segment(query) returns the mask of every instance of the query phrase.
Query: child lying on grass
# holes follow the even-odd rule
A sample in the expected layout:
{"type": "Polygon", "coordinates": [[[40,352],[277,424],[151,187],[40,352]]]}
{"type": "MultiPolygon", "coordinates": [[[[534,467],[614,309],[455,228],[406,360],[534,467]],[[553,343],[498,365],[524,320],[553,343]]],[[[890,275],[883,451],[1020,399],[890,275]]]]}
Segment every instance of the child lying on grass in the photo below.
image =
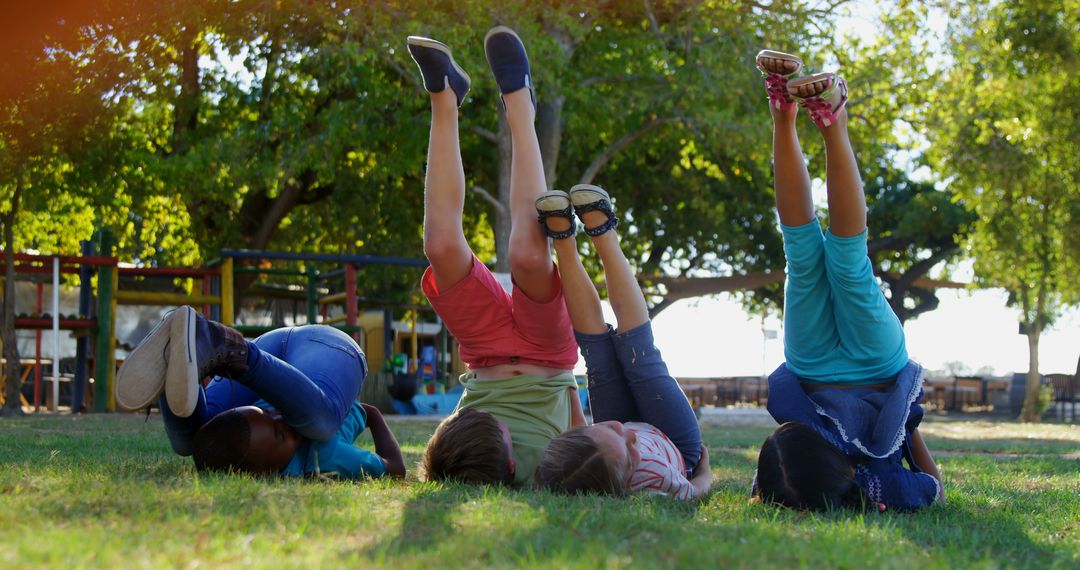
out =
{"type": "Polygon", "coordinates": [[[157,400],[171,446],[178,455],[194,457],[197,468],[286,475],[333,474],[341,478],[405,476],[405,467],[397,441],[377,409],[356,401],[366,373],[366,361],[362,351],[349,336],[332,327],[316,325],[283,328],[266,333],[254,341],[245,340],[238,331],[204,318],[190,307],[182,307],[168,314],[127,358],[116,376],[117,402],[128,409],[142,409],[157,400]],[[372,431],[376,454],[356,447],[352,442],[366,427],[372,431]],[[213,377],[204,389],[200,379],[213,377]]]}

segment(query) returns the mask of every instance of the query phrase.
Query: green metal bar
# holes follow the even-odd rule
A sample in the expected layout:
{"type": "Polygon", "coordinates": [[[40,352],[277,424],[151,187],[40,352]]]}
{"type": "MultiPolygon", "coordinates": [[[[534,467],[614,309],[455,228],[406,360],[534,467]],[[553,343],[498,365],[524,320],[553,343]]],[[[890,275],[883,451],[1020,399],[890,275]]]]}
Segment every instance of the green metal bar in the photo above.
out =
{"type": "Polygon", "coordinates": [[[318,272],[314,265],[308,265],[306,269],[307,283],[307,315],[309,324],[314,324],[317,322],[318,300],[318,285],[319,277],[318,272]]]}
{"type": "MultiPolygon", "coordinates": [[[[113,284],[112,282],[113,272],[110,268],[99,268],[97,290],[98,296],[95,371],[95,387],[94,412],[106,412],[109,399],[109,388],[108,383],[109,367],[113,365],[112,343],[113,331],[113,324],[110,318],[111,312],[113,284]]],[[[102,228],[99,238],[99,256],[112,256],[113,239],[110,231],[102,228]]]]}

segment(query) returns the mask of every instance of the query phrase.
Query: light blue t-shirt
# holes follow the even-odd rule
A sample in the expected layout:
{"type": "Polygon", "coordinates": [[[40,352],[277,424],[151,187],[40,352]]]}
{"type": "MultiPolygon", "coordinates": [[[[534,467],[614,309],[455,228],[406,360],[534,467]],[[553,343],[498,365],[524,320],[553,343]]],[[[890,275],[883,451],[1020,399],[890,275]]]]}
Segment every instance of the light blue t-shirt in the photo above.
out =
{"type": "MultiPolygon", "coordinates": [[[[376,454],[358,447],[354,443],[358,436],[365,430],[367,418],[366,412],[358,401],[353,404],[336,434],[328,441],[318,442],[301,436],[296,452],[288,464],[280,473],[285,476],[299,476],[319,473],[324,474],[334,473],[341,479],[359,479],[367,477],[380,477],[386,474],[385,462],[376,454]]],[[[254,405],[264,409],[274,409],[266,402],[261,400],[254,405]]]]}

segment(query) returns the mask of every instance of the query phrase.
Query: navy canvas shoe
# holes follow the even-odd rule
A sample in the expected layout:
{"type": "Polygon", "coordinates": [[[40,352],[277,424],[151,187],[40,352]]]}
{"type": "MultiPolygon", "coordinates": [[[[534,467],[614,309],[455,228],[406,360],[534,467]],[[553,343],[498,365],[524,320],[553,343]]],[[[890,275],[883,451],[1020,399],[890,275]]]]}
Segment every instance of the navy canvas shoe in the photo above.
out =
{"type": "Polygon", "coordinates": [[[190,417],[198,403],[200,382],[203,377],[217,375],[237,380],[247,372],[248,345],[241,333],[220,323],[208,320],[189,306],[177,308],[171,321],[168,363],[165,379],[165,392],[169,407],[178,417],[190,417]]]}
{"type": "Polygon", "coordinates": [[[454,61],[450,48],[444,44],[433,39],[417,36],[407,36],[407,46],[410,54],[420,69],[426,91],[433,93],[438,93],[449,87],[456,94],[458,106],[462,103],[470,88],[471,80],[467,73],[454,61]]]}
{"type": "Polygon", "coordinates": [[[504,26],[496,26],[487,32],[484,38],[485,53],[490,67],[502,94],[509,94],[524,88],[528,88],[535,109],[536,103],[528,57],[522,41],[513,30],[504,26]]]}

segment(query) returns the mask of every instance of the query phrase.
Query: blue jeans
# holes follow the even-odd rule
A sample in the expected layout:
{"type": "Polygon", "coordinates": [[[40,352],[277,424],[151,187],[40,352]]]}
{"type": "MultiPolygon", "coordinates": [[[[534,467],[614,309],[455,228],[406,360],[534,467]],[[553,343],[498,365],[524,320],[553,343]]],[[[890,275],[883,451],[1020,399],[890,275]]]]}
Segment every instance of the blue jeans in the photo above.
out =
{"type": "Polygon", "coordinates": [[[802,226],[782,226],[787,267],[784,316],[786,366],[799,377],[812,382],[863,384],[877,383],[895,376],[909,362],[903,328],[884,298],[867,257],[866,232],[856,236],[843,238],[827,233],[823,235],[818,220],[802,226]]]}
{"type": "Polygon", "coordinates": [[[702,442],[699,423],[685,395],[671,374],[654,342],[650,321],[642,325],[626,332],[614,332],[609,325],[609,332],[602,334],[575,334],[587,367],[589,398],[594,422],[611,421],[649,423],[668,436],[682,454],[688,470],[692,472],[700,459],[702,442]]]}
{"type": "Polygon", "coordinates": [[[170,442],[175,452],[181,455],[191,455],[191,444],[198,429],[219,413],[236,407],[252,405],[263,400],[282,414],[283,419],[303,436],[316,441],[327,441],[339,430],[346,415],[359,394],[367,371],[367,364],[363,352],[351,337],[332,327],[320,324],[277,329],[247,343],[249,348],[248,369],[244,376],[234,379],[216,377],[204,388],[200,388],[199,399],[193,414],[186,418],[177,417],[169,410],[164,392],[159,399],[159,405],[170,442]]]}

